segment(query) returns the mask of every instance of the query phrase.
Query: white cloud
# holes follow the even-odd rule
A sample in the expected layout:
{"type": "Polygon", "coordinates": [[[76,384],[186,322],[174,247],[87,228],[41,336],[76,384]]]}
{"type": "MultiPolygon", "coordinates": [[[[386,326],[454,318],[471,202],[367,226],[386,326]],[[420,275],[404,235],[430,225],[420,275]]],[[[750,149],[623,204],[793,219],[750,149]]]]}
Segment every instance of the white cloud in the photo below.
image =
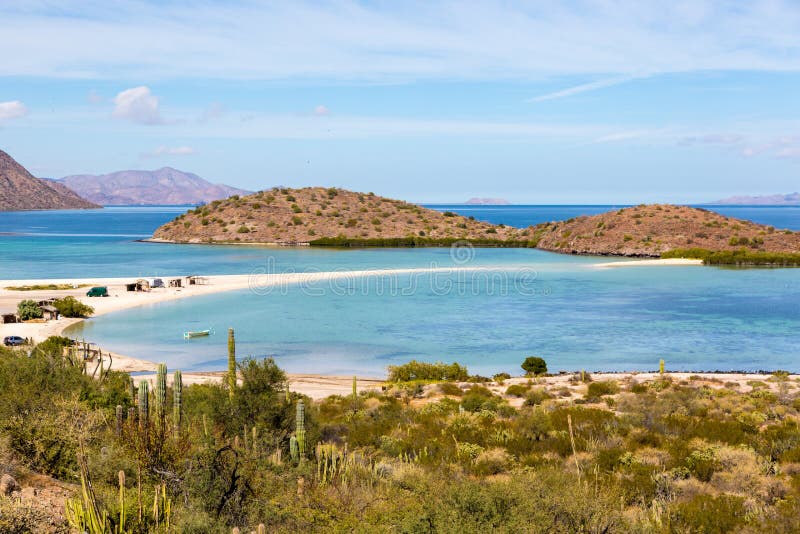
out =
{"type": "Polygon", "coordinates": [[[133,122],[149,125],[163,124],[163,120],[160,114],[159,105],[159,98],[153,95],[148,87],[144,86],[140,86],[122,91],[114,98],[115,107],[112,114],[113,118],[129,120],[133,122]]]}
{"type": "Polygon", "coordinates": [[[14,119],[24,117],[28,112],[27,107],[20,101],[10,101],[6,102],[0,102],[0,121],[14,119]]]}
{"type": "Polygon", "coordinates": [[[196,153],[196,152],[193,148],[188,146],[171,147],[163,146],[164,145],[158,147],[153,151],[140,154],[144,158],[152,158],[166,156],[177,156],[192,155],[196,153]]]}
{"type": "Polygon", "coordinates": [[[794,0],[755,0],[748,2],[720,2],[708,0],[663,2],[577,0],[570,3],[507,1],[461,3],[444,0],[433,1],[361,3],[354,0],[330,1],[203,3],[187,10],[183,2],[166,3],[131,0],[124,2],[64,2],[55,10],[50,2],[2,2],[0,9],[4,37],[0,43],[0,76],[89,77],[111,79],[206,78],[401,81],[425,79],[539,79],[565,75],[620,76],[638,72],[661,73],[734,70],[763,71],[800,71],[800,4],[794,0]],[[59,46],[43,47],[41,42],[58,42],[59,46]]]}
{"type": "Polygon", "coordinates": [[[325,116],[330,114],[330,109],[323,105],[319,105],[315,107],[314,111],[314,115],[319,116],[325,116]]]}
{"type": "Polygon", "coordinates": [[[562,98],[609,87],[629,82],[643,76],[625,76],[601,80],[596,81],[575,86],[542,95],[528,99],[527,102],[533,103],[562,98]]]}

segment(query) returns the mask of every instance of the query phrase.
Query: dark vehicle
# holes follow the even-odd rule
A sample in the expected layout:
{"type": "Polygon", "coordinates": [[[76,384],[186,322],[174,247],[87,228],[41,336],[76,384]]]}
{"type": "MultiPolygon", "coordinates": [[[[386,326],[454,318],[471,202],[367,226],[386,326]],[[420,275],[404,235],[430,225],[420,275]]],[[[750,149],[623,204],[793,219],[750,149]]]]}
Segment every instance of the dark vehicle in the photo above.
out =
{"type": "Polygon", "coordinates": [[[87,297],[107,297],[108,295],[107,287],[103,286],[99,286],[97,287],[93,287],[86,293],[87,297]]]}
{"type": "Polygon", "coordinates": [[[25,339],[19,336],[8,336],[4,338],[3,342],[5,346],[20,346],[25,344],[25,339]]]}

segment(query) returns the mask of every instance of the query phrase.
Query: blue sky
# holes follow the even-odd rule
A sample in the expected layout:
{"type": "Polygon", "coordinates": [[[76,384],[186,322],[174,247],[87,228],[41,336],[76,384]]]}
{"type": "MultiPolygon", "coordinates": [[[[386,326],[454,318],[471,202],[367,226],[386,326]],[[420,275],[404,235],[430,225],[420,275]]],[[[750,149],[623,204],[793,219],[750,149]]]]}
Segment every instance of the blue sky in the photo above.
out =
{"type": "Polygon", "coordinates": [[[737,194],[767,194],[800,190],[800,3],[787,1],[719,2],[623,2],[598,0],[581,2],[193,2],[4,0],[0,5],[0,146],[37,175],[50,177],[172,165],[212,180],[255,190],[273,186],[332,185],[424,202],[461,201],[473,196],[503,197],[518,203],[589,203],[700,202],[737,194]]]}

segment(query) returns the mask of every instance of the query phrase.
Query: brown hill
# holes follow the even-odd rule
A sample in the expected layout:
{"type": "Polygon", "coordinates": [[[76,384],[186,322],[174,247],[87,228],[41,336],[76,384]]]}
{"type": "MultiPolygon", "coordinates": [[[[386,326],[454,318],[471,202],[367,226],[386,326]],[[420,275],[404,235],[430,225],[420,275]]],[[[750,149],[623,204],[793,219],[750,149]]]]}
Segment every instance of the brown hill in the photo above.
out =
{"type": "Polygon", "coordinates": [[[794,253],[800,252],[800,232],[793,232],[721,215],[707,210],[682,206],[666,205],[642,205],[591,216],[582,216],[562,222],[540,224],[534,228],[538,249],[577,254],[635,256],[657,257],[670,250],[696,248],[714,251],[734,251],[744,249],[754,252],[769,252],[794,253]]]}
{"type": "Polygon", "coordinates": [[[334,188],[276,189],[242,197],[236,196],[192,210],[156,230],[153,239],[184,243],[229,242],[296,244],[330,238],[353,242],[380,239],[414,238],[419,242],[454,239],[463,239],[486,244],[505,244],[517,240],[526,241],[529,231],[489,224],[448,212],[444,213],[401,201],[334,188]]]}
{"type": "Polygon", "coordinates": [[[152,171],[140,170],[129,170],[100,175],[73,175],[62,178],[57,181],[83,197],[102,205],[162,205],[169,204],[176,205],[205,203],[235,195],[249,194],[250,192],[222,184],[213,184],[194,174],[167,167],[152,171]]]}
{"type": "Polygon", "coordinates": [[[57,184],[33,176],[21,165],[5,152],[0,149],[0,211],[38,210],[55,209],[84,209],[101,207],[80,197],[74,193],[65,191],[57,184]]]}

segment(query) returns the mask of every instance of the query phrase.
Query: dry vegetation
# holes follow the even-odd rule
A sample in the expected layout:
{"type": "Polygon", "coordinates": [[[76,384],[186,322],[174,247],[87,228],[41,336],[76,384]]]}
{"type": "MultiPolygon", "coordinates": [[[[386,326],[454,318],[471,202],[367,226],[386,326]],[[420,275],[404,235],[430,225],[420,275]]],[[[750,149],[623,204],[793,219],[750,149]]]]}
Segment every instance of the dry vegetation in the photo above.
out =
{"type": "Polygon", "coordinates": [[[451,239],[492,242],[527,241],[528,231],[478,221],[449,212],[440,212],[402,201],[380,197],[370,193],[359,193],[333,188],[276,189],[241,197],[235,196],[194,209],[157,229],[153,238],[170,241],[194,243],[225,242],[294,244],[311,243],[326,237],[354,242],[378,239],[412,239],[419,243],[451,239]]]}
{"type": "Polygon", "coordinates": [[[579,254],[642,256],[658,257],[673,249],[701,249],[717,251],[736,251],[744,249],[750,252],[800,253],[800,233],[784,230],[724,216],[707,210],[682,206],[666,205],[642,205],[591,216],[584,216],[562,222],[546,223],[535,227],[537,247],[547,250],[579,254]]]}
{"type": "MultiPolygon", "coordinates": [[[[408,381],[392,383],[382,392],[330,397],[317,402],[285,390],[286,377],[271,360],[240,362],[238,384],[190,385],[177,397],[173,388],[133,389],[126,374],[108,373],[94,381],[61,357],[59,339],[42,343],[31,357],[19,352],[0,351],[0,458],[4,471],[28,486],[40,473],[75,484],[88,474],[95,500],[84,498],[78,488],[61,483],[51,502],[63,502],[63,492],[72,492],[78,502],[106,513],[107,531],[229,533],[234,526],[248,533],[262,523],[268,532],[557,532],[562,533],[797,532],[800,527],[800,404],[797,377],[778,372],[755,380],[725,382],[713,376],[657,374],[619,378],[582,373],[544,378],[470,377],[462,366],[412,364],[391,369],[395,378],[426,373],[469,381],[408,381]]],[[[64,531],[63,517],[44,506],[34,507],[15,491],[0,497],[0,532],[64,531]]]]}

